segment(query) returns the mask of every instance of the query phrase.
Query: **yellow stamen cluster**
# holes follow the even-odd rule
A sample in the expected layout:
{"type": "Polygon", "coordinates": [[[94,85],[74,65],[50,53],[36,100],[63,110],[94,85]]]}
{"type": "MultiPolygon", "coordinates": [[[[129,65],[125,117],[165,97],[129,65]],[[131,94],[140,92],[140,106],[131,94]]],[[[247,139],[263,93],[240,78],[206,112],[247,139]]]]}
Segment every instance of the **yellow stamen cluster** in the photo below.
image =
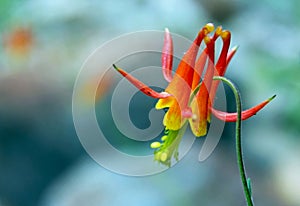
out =
{"type": "Polygon", "coordinates": [[[164,144],[169,144],[167,143],[166,142],[167,138],[168,140],[168,135],[165,135],[161,137],[161,141],[163,142],[158,142],[158,141],[151,143],[150,147],[154,149],[155,149],[159,150],[155,153],[155,160],[160,161],[158,162],[164,163],[168,165],[170,164],[166,162],[166,161],[171,158],[169,156],[170,152],[166,149],[164,149],[164,144]]]}

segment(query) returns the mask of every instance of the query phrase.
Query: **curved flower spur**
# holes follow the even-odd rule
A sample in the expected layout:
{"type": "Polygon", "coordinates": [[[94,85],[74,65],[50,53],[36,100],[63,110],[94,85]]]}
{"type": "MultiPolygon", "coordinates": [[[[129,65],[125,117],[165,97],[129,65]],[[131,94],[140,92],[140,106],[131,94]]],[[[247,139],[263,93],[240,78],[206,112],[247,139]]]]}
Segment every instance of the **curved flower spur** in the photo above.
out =
{"type": "MultiPolygon", "coordinates": [[[[214,24],[208,23],[199,32],[193,43],[183,57],[179,64],[174,76],[172,75],[173,55],[173,44],[171,36],[167,28],[165,31],[164,43],[162,53],[162,72],[164,77],[169,83],[164,92],[159,93],[147,86],[114,64],[113,67],[126,78],[143,93],[154,98],[159,99],[156,105],[156,109],[161,109],[168,108],[163,120],[165,128],[165,135],[161,138],[162,142],[152,142],[151,147],[155,149],[155,160],[170,167],[172,156],[177,160],[178,154],[177,149],[184,131],[188,121],[193,134],[197,137],[206,135],[207,131],[207,124],[210,120],[211,113],[220,119],[226,122],[233,122],[237,120],[237,113],[229,113],[217,110],[212,107],[218,86],[219,81],[213,81],[213,76],[224,76],[228,65],[237,50],[236,46],[229,50],[230,45],[231,33],[219,26],[215,30],[214,35],[208,35],[214,31],[214,24]],[[215,64],[215,41],[220,37],[224,43],[218,59],[215,64]],[[197,54],[202,41],[206,46],[197,60],[197,54]],[[203,71],[207,72],[202,77],[203,71]]],[[[247,119],[254,115],[273,99],[275,95],[261,103],[241,113],[242,120],[247,119]]]]}

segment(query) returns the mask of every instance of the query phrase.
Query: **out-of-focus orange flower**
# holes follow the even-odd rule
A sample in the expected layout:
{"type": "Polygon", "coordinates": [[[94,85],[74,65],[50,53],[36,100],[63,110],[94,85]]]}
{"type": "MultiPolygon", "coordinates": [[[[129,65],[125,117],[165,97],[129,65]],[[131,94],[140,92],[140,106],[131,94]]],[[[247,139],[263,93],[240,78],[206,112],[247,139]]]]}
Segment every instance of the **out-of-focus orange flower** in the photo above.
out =
{"type": "Polygon", "coordinates": [[[4,46],[7,50],[7,51],[13,55],[21,56],[24,55],[28,54],[33,44],[33,35],[31,29],[22,27],[19,27],[8,33],[4,36],[4,46]]]}

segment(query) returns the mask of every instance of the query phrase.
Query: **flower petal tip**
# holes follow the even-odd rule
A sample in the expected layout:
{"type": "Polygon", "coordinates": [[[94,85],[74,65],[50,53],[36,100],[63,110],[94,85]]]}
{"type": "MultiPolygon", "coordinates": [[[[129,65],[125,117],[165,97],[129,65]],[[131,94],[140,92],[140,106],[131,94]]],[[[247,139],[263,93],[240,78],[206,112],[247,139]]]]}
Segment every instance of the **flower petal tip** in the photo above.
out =
{"type": "Polygon", "coordinates": [[[213,23],[207,23],[204,27],[206,28],[209,33],[213,31],[214,30],[214,26],[213,23]]]}
{"type": "Polygon", "coordinates": [[[276,94],[274,95],[270,98],[269,97],[268,102],[272,101],[277,95],[276,94]]]}
{"type": "Polygon", "coordinates": [[[215,32],[217,36],[220,36],[222,33],[222,26],[219,26],[217,27],[215,32]]]}
{"type": "Polygon", "coordinates": [[[239,48],[241,46],[237,45],[233,47],[232,50],[232,51],[236,52],[239,48]]]}
{"type": "Polygon", "coordinates": [[[111,65],[115,68],[113,69],[117,69],[115,70],[119,71],[119,68],[114,64],[111,65]]]}
{"type": "MultiPolygon", "coordinates": [[[[242,115],[242,120],[245,120],[251,117],[261,110],[262,109],[271,101],[277,96],[275,95],[272,96],[272,97],[253,107],[249,109],[242,111],[241,117],[242,115]]],[[[237,119],[237,113],[229,113],[220,111],[215,109],[211,107],[212,108],[210,108],[212,112],[215,116],[221,120],[225,121],[226,122],[235,122],[237,119]]]]}
{"type": "Polygon", "coordinates": [[[225,30],[224,29],[220,35],[223,40],[226,40],[230,38],[231,34],[229,31],[225,30]]]}

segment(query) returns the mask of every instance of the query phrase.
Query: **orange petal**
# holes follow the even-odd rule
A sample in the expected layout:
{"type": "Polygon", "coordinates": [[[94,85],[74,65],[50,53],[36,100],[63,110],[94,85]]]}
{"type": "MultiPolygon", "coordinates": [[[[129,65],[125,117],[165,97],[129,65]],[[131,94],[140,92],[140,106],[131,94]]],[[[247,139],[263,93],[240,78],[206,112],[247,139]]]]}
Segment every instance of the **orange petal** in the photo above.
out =
{"type": "Polygon", "coordinates": [[[173,43],[172,38],[170,34],[168,29],[167,28],[165,29],[164,44],[162,52],[162,60],[161,58],[162,64],[162,70],[164,78],[169,82],[173,79],[172,74],[173,55],[173,43]]]}
{"type": "Polygon", "coordinates": [[[166,92],[163,92],[159,93],[155,91],[143,83],[120,68],[113,64],[113,67],[122,75],[135,86],[142,92],[145,94],[154,98],[166,98],[172,96],[166,92]]]}
{"type": "MultiPolygon", "coordinates": [[[[245,120],[253,116],[254,115],[270,102],[272,100],[277,96],[275,95],[270,98],[259,104],[247,110],[243,111],[242,112],[242,117],[241,115],[242,120],[245,120]]],[[[213,108],[210,108],[212,113],[219,119],[228,122],[235,122],[237,119],[237,113],[229,113],[217,110],[213,108]]]]}
{"type": "Polygon", "coordinates": [[[200,99],[204,100],[206,97],[204,93],[202,91],[201,94],[199,93],[198,97],[193,99],[193,100],[190,105],[190,106],[192,109],[193,114],[195,114],[195,116],[189,119],[190,127],[193,133],[196,137],[204,136],[207,132],[207,121],[205,117],[206,117],[207,113],[207,105],[206,105],[200,101],[199,101],[200,99]],[[204,119],[203,117],[202,115],[204,115],[204,119]]]}
{"type": "Polygon", "coordinates": [[[213,78],[214,72],[214,40],[208,37],[204,39],[207,45],[207,50],[209,58],[207,70],[204,77],[203,84],[201,84],[199,91],[196,96],[193,100],[191,104],[191,107],[195,116],[195,118],[189,119],[190,123],[191,129],[195,136],[200,137],[198,136],[203,136],[206,134],[207,130],[207,124],[208,104],[209,92],[213,78]]]}
{"type": "Polygon", "coordinates": [[[207,48],[205,48],[203,52],[202,52],[200,56],[197,60],[195,66],[193,77],[192,90],[193,90],[199,85],[202,74],[206,63],[207,57],[207,48]]]}

